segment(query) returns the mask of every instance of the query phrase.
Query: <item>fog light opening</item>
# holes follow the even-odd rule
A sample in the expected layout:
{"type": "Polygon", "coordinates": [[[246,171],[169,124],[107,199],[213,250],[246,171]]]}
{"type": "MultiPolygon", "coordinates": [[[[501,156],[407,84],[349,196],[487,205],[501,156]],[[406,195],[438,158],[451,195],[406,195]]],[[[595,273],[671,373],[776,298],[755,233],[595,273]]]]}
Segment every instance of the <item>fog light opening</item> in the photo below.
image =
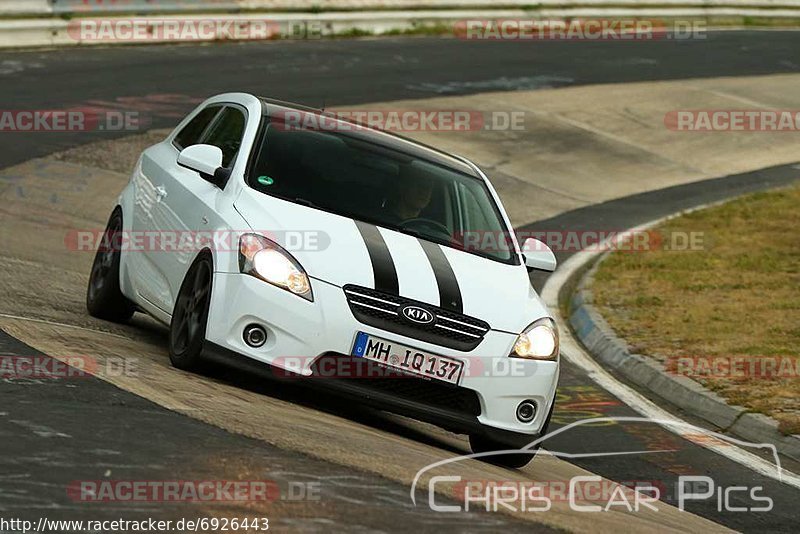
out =
{"type": "Polygon", "coordinates": [[[530,400],[525,400],[519,404],[516,410],[516,416],[519,421],[523,423],[531,423],[535,418],[537,410],[535,402],[530,400]]]}
{"type": "Polygon", "coordinates": [[[266,331],[262,326],[255,324],[251,324],[246,326],[243,332],[243,339],[247,345],[253,348],[260,348],[266,343],[267,337],[266,331]]]}

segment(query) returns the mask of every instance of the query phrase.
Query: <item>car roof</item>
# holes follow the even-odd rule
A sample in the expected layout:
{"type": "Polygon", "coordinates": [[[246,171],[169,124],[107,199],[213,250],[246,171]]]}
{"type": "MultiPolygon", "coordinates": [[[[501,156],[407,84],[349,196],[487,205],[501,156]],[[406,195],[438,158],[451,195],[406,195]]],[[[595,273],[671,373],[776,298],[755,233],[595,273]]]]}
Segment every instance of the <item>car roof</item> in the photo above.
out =
{"type": "Polygon", "coordinates": [[[421,159],[429,161],[467,175],[483,180],[482,176],[474,166],[465,160],[433,147],[399,135],[374,128],[359,122],[336,117],[330,112],[315,108],[264,97],[259,97],[265,109],[265,115],[269,117],[275,116],[288,111],[300,111],[320,115],[325,115],[335,121],[358,125],[360,128],[350,128],[346,130],[347,135],[360,140],[372,143],[421,159]]]}

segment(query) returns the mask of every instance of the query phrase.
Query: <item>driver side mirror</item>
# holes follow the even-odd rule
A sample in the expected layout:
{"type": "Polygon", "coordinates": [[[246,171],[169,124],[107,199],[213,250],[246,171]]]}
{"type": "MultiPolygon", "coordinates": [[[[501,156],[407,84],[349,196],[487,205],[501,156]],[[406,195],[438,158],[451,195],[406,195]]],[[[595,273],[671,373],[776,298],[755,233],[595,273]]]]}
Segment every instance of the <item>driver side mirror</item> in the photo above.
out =
{"type": "Polygon", "coordinates": [[[224,188],[227,181],[230,176],[230,170],[222,167],[223,155],[222,150],[218,147],[205,144],[198,144],[184,148],[180,153],[177,161],[179,165],[198,172],[202,178],[222,189],[224,188]]]}
{"type": "Polygon", "coordinates": [[[528,238],[523,242],[522,251],[525,263],[529,270],[538,270],[552,272],[556,269],[557,263],[556,257],[552,251],[546,244],[539,240],[534,238],[528,238]]]}

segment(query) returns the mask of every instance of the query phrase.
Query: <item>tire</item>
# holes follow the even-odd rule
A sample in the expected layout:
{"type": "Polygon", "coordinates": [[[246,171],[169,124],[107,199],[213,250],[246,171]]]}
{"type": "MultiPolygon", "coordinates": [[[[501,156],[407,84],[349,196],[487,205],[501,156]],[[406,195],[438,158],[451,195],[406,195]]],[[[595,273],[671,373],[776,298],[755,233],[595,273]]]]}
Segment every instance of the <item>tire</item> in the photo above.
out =
{"type": "Polygon", "coordinates": [[[213,279],[213,263],[209,253],[203,253],[193,263],[186,275],[180,289],[173,312],[170,326],[169,345],[170,360],[173,366],[179,369],[190,371],[201,371],[205,366],[202,355],[205,342],[205,336],[207,325],[213,279]]]}
{"type": "MultiPolygon", "coordinates": [[[[479,458],[482,461],[503,467],[512,468],[522,468],[532,461],[536,455],[536,451],[529,453],[510,453],[493,455],[479,458]]],[[[497,441],[493,440],[481,434],[471,434],[469,437],[470,447],[473,453],[481,453],[516,449],[519,448],[497,441]]],[[[533,436],[529,441],[533,441],[533,436]]]]}
{"type": "MultiPolygon", "coordinates": [[[[511,440],[516,444],[511,444],[494,440],[483,434],[472,434],[469,436],[470,446],[473,453],[479,453],[506,450],[520,449],[526,446],[536,439],[537,435],[531,435],[519,434],[511,440]]],[[[531,453],[511,453],[488,456],[479,459],[498,466],[517,469],[525,466],[534,459],[538,450],[541,445],[541,440],[533,449],[531,453]]],[[[540,431],[539,437],[546,435],[554,409],[555,402],[553,400],[549,411],[540,431]]]]}
{"type": "Polygon", "coordinates": [[[122,231],[122,212],[120,208],[116,208],[111,215],[104,233],[104,237],[94,259],[88,285],[86,299],[86,306],[90,315],[97,318],[120,323],[124,323],[130,320],[135,311],[135,305],[123,295],[120,286],[120,263],[121,253],[115,236],[119,235],[122,231]]]}

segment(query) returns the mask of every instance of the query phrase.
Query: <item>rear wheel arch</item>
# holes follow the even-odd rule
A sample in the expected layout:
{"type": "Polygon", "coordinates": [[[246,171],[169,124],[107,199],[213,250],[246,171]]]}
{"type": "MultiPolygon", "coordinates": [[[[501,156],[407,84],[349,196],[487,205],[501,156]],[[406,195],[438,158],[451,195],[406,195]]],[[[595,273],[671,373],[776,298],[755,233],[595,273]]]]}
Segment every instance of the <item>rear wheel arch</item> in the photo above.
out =
{"type": "Polygon", "coordinates": [[[112,211],[102,237],[98,243],[98,248],[93,261],[86,293],[86,305],[88,313],[95,317],[116,322],[127,322],[132,316],[135,310],[135,304],[122,292],[122,237],[116,237],[124,231],[124,220],[121,207],[117,206],[112,211]]]}

